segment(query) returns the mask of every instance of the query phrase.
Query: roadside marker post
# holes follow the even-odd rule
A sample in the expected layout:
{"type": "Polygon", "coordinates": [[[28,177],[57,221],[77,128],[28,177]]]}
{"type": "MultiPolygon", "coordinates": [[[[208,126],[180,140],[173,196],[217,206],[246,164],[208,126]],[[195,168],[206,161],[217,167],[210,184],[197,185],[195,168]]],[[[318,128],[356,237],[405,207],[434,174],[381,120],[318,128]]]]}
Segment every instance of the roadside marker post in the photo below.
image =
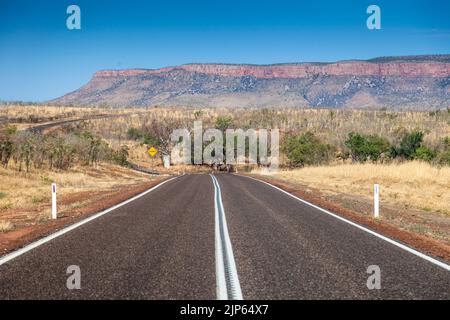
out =
{"type": "Polygon", "coordinates": [[[56,183],[52,183],[52,209],[51,211],[52,219],[57,219],[57,215],[56,192],[56,183]]]}
{"type": "Polygon", "coordinates": [[[151,147],[147,150],[147,152],[151,157],[151,161],[152,165],[150,166],[155,167],[155,162],[154,164],[155,156],[158,152],[158,150],[154,147],[153,146],[151,147]]]}
{"type": "Polygon", "coordinates": [[[379,186],[378,184],[374,184],[374,216],[375,218],[379,218],[379,186]]]}

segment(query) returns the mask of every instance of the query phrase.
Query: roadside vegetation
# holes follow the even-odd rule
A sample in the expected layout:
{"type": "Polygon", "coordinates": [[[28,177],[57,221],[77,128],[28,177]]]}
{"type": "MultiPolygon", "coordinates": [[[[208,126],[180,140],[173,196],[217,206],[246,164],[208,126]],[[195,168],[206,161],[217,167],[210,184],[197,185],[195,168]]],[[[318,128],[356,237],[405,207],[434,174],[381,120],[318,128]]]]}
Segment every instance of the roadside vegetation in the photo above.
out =
{"type": "Polygon", "coordinates": [[[367,162],[376,163],[387,163],[395,160],[400,161],[407,161],[416,160],[428,162],[435,165],[439,165],[450,166],[450,136],[442,138],[434,147],[425,145],[424,140],[425,133],[421,131],[413,131],[411,132],[403,132],[401,136],[388,138],[380,135],[367,135],[355,132],[350,132],[344,142],[345,147],[339,150],[337,146],[328,144],[323,142],[311,132],[308,132],[295,135],[286,135],[282,144],[282,150],[287,157],[289,166],[298,166],[328,164],[349,160],[353,163],[363,163],[367,162]]]}
{"type": "Polygon", "coordinates": [[[430,112],[398,112],[383,110],[340,110],[318,109],[235,109],[207,108],[199,110],[191,108],[155,108],[148,109],[144,114],[131,115],[112,121],[105,119],[94,119],[86,122],[89,130],[114,142],[137,142],[142,145],[160,147],[161,154],[170,154],[169,136],[173,129],[186,128],[191,131],[195,120],[201,120],[204,128],[217,128],[223,131],[229,128],[241,128],[245,130],[249,128],[276,128],[280,129],[281,147],[282,152],[281,165],[292,167],[323,164],[333,164],[337,162],[366,163],[385,163],[392,161],[424,160],[434,165],[448,165],[450,156],[449,140],[450,134],[450,109],[430,112]]]}
{"type": "Polygon", "coordinates": [[[90,192],[90,196],[84,199],[79,199],[86,201],[90,197],[94,197],[94,193],[104,190],[113,190],[121,186],[141,182],[148,181],[149,176],[123,167],[106,163],[97,165],[96,167],[90,166],[75,165],[68,171],[59,170],[57,171],[44,168],[41,170],[33,170],[28,173],[15,170],[7,169],[0,167],[0,176],[2,180],[0,187],[0,220],[2,220],[2,214],[18,209],[23,212],[30,211],[30,220],[37,209],[37,208],[44,204],[49,211],[51,196],[50,188],[53,181],[58,185],[58,195],[70,197],[76,197],[77,193],[84,192],[90,192]]]}
{"type": "Polygon", "coordinates": [[[0,160],[3,167],[6,168],[12,163],[17,170],[29,172],[32,168],[38,170],[46,168],[60,170],[68,170],[75,164],[96,166],[99,162],[108,162],[120,165],[127,166],[128,149],[125,145],[117,149],[111,148],[102,138],[91,133],[90,131],[81,129],[74,129],[67,132],[57,132],[47,135],[26,131],[18,131],[15,126],[7,125],[0,133],[0,160]]]}
{"type": "Polygon", "coordinates": [[[133,190],[152,180],[154,176],[138,172],[129,168],[129,147],[125,144],[107,139],[89,130],[84,121],[75,122],[46,131],[36,131],[30,130],[34,125],[49,121],[58,121],[70,118],[83,118],[87,116],[104,112],[106,110],[96,109],[81,110],[74,108],[58,108],[34,106],[9,106],[0,108],[0,202],[0,234],[14,231],[24,234],[24,228],[29,231],[49,220],[51,199],[50,184],[56,181],[58,188],[58,210],[61,217],[66,215],[75,216],[88,206],[105,201],[109,196],[114,197],[115,193],[133,190]]]}
{"type": "Polygon", "coordinates": [[[433,165],[428,162],[413,160],[412,161],[381,163],[366,162],[362,163],[345,163],[330,165],[311,166],[289,169],[283,169],[277,172],[267,172],[256,169],[251,173],[265,176],[270,175],[269,179],[290,185],[291,190],[298,190],[320,201],[316,204],[321,205],[321,201],[328,201],[332,206],[349,210],[359,215],[373,218],[373,185],[376,183],[380,185],[380,216],[382,220],[399,229],[408,231],[436,239],[445,244],[450,246],[450,167],[433,165]]]}
{"type": "Polygon", "coordinates": [[[402,209],[418,209],[426,211],[432,211],[446,214],[450,216],[450,167],[443,167],[433,166],[428,163],[420,161],[408,161],[410,162],[385,164],[373,163],[343,164],[328,166],[305,167],[292,170],[282,170],[273,175],[287,181],[298,182],[326,193],[333,194],[344,193],[350,195],[359,195],[371,202],[373,198],[373,184],[380,183],[382,203],[398,204],[402,209]]]}
{"type": "Polygon", "coordinates": [[[275,108],[271,109],[239,109],[205,108],[200,110],[192,108],[145,108],[138,111],[131,109],[85,108],[38,106],[0,106],[0,119],[21,118],[24,122],[37,118],[79,117],[85,120],[48,134],[38,134],[23,130],[10,122],[0,124],[0,152],[2,165],[6,167],[13,165],[18,171],[45,168],[60,170],[67,170],[75,164],[95,166],[102,161],[126,166],[130,161],[149,162],[144,150],[152,146],[158,149],[157,159],[170,153],[172,146],[169,135],[174,129],[185,128],[192,130],[194,121],[201,120],[204,129],[213,127],[224,131],[229,128],[280,129],[281,166],[290,168],[341,163],[385,163],[418,160],[439,166],[450,165],[450,109],[427,112],[396,112],[384,110],[348,110],[275,108]],[[100,118],[84,119],[88,114],[105,114],[113,112],[123,114],[120,118],[100,118]]]}
{"type": "Polygon", "coordinates": [[[131,170],[135,165],[166,173],[176,173],[209,170],[200,166],[176,166],[163,170],[161,157],[170,154],[172,146],[170,135],[174,129],[187,128],[191,133],[195,120],[202,120],[203,129],[217,128],[223,132],[227,129],[265,129],[278,128],[280,132],[280,170],[276,173],[253,167],[239,168],[240,172],[247,169],[257,174],[270,174],[269,179],[279,181],[306,195],[331,204],[372,218],[373,204],[373,183],[380,184],[381,216],[383,221],[398,228],[430,237],[450,246],[450,109],[428,112],[397,112],[384,110],[276,109],[170,108],[116,109],[11,105],[0,107],[0,241],[15,241],[38,228],[45,228],[55,221],[49,220],[51,199],[50,186],[52,182],[57,182],[59,211],[63,221],[82,215],[94,204],[99,205],[128,191],[152,183],[154,176],[131,170]],[[44,123],[60,122],[68,119],[83,119],[39,132],[29,129],[44,123]],[[146,150],[153,145],[159,151],[155,157],[150,157],[146,150]],[[121,114],[120,118],[94,117],[98,115],[121,114]]]}
{"type": "MultiPolygon", "coordinates": [[[[11,190],[17,190],[28,181],[48,177],[46,189],[53,178],[52,173],[76,177],[80,169],[94,172],[99,168],[115,168],[121,165],[124,171],[129,164],[161,169],[161,157],[171,152],[170,133],[175,129],[186,128],[192,132],[194,121],[201,120],[204,128],[217,128],[223,131],[229,128],[280,129],[280,173],[274,176],[300,184],[308,188],[318,187],[327,193],[340,195],[337,199],[350,195],[364,199],[366,206],[370,208],[372,187],[375,182],[381,185],[384,202],[405,210],[411,209],[449,215],[450,191],[448,171],[450,167],[450,109],[428,112],[398,112],[383,110],[347,110],[279,108],[275,109],[171,108],[116,109],[34,106],[0,106],[0,119],[22,119],[20,123],[10,121],[0,122],[0,153],[3,175],[11,181],[0,190],[0,211],[36,206],[49,201],[40,194],[32,194],[32,186],[22,191],[28,200],[13,201],[11,190]],[[80,117],[84,120],[48,132],[36,133],[22,129],[32,125],[31,120],[38,116],[37,123],[52,118],[80,117]],[[122,113],[122,117],[85,119],[86,114],[122,113]],[[153,158],[148,155],[147,151],[153,145],[159,152],[153,158]],[[17,182],[13,182],[12,177],[18,177],[17,182]]],[[[170,168],[176,173],[199,168],[170,168]]]]}

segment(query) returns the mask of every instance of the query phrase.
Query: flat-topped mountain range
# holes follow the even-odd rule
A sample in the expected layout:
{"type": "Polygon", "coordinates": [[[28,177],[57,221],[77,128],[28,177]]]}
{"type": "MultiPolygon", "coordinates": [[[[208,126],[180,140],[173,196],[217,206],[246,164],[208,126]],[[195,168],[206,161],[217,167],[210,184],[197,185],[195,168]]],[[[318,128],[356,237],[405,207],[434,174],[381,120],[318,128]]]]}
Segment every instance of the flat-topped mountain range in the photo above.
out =
{"type": "Polygon", "coordinates": [[[229,64],[189,64],[158,69],[103,70],[96,72],[88,83],[77,90],[51,101],[52,104],[73,105],[107,105],[119,107],[164,106],[225,107],[303,107],[358,108],[421,109],[425,110],[450,107],[450,55],[428,55],[426,56],[383,57],[366,60],[352,60],[329,63],[294,63],[263,65],[229,64]]]}

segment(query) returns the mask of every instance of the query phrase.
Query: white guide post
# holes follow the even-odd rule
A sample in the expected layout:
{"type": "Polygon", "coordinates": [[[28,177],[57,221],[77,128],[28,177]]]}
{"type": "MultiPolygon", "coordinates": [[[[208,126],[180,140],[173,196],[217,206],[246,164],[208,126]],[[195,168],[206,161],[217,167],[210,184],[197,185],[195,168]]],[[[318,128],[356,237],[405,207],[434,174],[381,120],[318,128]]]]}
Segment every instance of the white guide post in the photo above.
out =
{"type": "Polygon", "coordinates": [[[374,216],[375,218],[379,218],[379,186],[378,184],[374,184],[374,216]]]}
{"type": "Polygon", "coordinates": [[[52,208],[51,212],[52,216],[52,219],[57,219],[57,211],[56,194],[56,183],[52,183],[52,208]]]}

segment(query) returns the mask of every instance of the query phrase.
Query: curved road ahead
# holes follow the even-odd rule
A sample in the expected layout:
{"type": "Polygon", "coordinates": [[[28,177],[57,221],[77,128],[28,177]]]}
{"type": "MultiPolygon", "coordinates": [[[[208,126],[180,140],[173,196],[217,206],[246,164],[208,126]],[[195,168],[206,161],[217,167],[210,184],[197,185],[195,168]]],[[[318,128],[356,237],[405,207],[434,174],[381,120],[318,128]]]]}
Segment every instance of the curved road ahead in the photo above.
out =
{"type": "Polygon", "coordinates": [[[215,299],[219,297],[254,299],[432,299],[450,299],[450,271],[369,233],[306,204],[264,183],[245,177],[229,174],[217,174],[217,186],[209,174],[185,175],[171,180],[142,196],[85,224],[12,259],[6,257],[0,258],[0,299],[215,299]],[[68,290],[66,269],[72,265],[79,266],[81,273],[81,290],[68,290]],[[366,271],[370,265],[378,266],[381,272],[381,289],[368,290],[367,281],[370,276],[366,271]]]}

